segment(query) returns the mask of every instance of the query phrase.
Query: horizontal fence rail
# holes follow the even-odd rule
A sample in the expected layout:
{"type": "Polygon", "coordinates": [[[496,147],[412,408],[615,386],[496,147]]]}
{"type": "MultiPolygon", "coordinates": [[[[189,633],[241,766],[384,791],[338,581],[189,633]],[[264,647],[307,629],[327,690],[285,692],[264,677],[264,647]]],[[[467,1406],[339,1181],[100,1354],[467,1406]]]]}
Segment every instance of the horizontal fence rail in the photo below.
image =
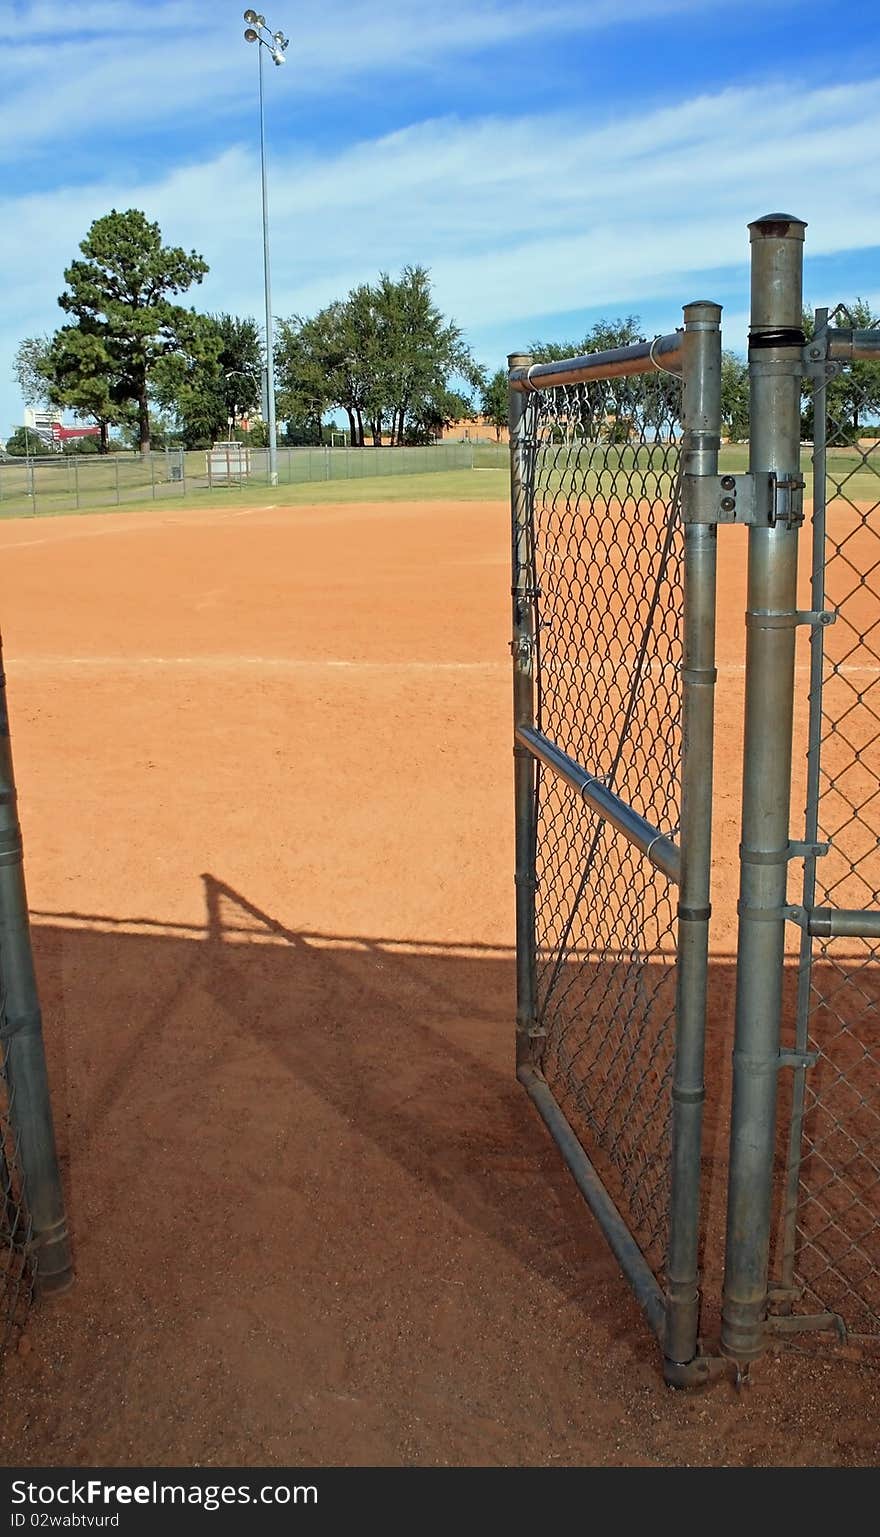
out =
{"type": "Polygon", "coordinates": [[[510,374],[511,388],[521,392],[536,389],[547,389],[653,373],[659,368],[680,373],[683,347],[683,332],[677,333],[560,361],[545,363],[533,363],[513,369],[510,374]]]}
{"type": "Polygon", "coordinates": [[[677,845],[604,785],[602,780],[582,767],[540,733],[526,728],[519,728],[516,734],[517,740],[527,746],[538,761],[558,774],[580,794],[587,806],[621,834],[672,881],[677,883],[680,869],[680,854],[677,845]]]}

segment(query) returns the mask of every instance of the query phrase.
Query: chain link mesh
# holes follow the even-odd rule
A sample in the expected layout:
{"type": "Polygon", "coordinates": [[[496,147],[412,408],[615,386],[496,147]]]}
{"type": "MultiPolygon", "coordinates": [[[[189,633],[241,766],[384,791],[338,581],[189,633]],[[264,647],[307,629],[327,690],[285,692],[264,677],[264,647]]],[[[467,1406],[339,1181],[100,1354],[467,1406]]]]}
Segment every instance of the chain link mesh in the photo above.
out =
{"type": "MultiPolygon", "coordinates": [[[[677,832],[680,719],[682,540],[678,510],[680,386],[671,376],[656,375],[549,389],[532,401],[534,454],[533,529],[536,588],[538,729],[667,836],[677,832]]],[[[545,1031],[541,1064],[546,1079],[655,1270],[662,1268],[667,1222],[675,981],[676,891],[639,851],[587,807],[577,793],[549,770],[539,769],[537,790],[536,941],[539,1027],[545,1031]]]]}
{"type": "Polygon", "coordinates": [[[4,1049],[0,1045],[0,1359],[7,1345],[13,1329],[24,1321],[33,1296],[34,1274],[31,1246],[31,1222],[22,1193],[17,1140],[10,1120],[11,1100],[5,1068],[4,1049]]]}
{"type": "MultiPolygon", "coordinates": [[[[818,834],[831,850],[816,861],[816,906],[876,911],[880,903],[880,453],[880,441],[864,436],[864,423],[876,422],[880,401],[880,366],[857,363],[816,393],[814,410],[826,417],[825,607],[837,612],[837,622],[823,632],[822,698],[811,703],[820,713],[818,834]]],[[[880,1335],[880,975],[878,942],[852,938],[814,941],[810,993],[810,1046],[820,1055],[806,1077],[797,1220],[796,1277],[810,1300],[842,1315],[851,1333],[880,1335]]]]}

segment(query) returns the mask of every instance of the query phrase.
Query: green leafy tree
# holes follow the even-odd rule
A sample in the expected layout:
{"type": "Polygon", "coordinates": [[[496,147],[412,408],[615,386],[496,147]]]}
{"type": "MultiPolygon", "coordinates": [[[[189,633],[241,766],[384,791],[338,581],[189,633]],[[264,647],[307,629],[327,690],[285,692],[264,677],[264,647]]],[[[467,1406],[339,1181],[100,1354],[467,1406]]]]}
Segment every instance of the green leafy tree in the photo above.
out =
{"type": "MultiPolygon", "coordinates": [[[[865,429],[880,413],[880,363],[860,361],[849,365],[828,380],[824,388],[827,446],[840,446],[856,442],[865,429]]],[[[857,297],[851,304],[841,306],[832,319],[831,325],[871,330],[876,324],[876,317],[869,303],[857,297]]],[[[805,380],[802,418],[802,437],[811,442],[814,435],[814,386],[812,381],[805,380]]],[[[803,326],[808,341],[814,335],[814,316],[810,311],[804,311],[803,326]]]]}
{"type": "Polygon", "coordinates": [[[49,383],[45,368],[53,340],[47,335],[24,338],[17,347],[13,361],[13,374],[18,384],[24,404],[32,407],[50,404],[49,383]]]}
{"type": "MultiPolygon", "coordinates": [[[[276,402],[279,416],[288,423],[292,431],[307,431],[323,442],[323,418],[326,412],[352,395],[345,365],[343,306],[334,303],[309,320],[299,316],[279,321],[276,332],[275,362],[278,393],[276,402]]],[[[349,406],[349,421],[353,421],[352,410],[349,406]]]]}
{"type": "Polygon", "coordinates": [[[472,399],[455,387],[457,380],[474,390],[483,388],[485,373],[474,360],[458,325],[444,317],[433,300],[429,272],[421,266],[405,266],[398,281],[383,273],[371,295],[375,319],[375,333],[372,347],[375,413],[374,430],[387,421],[392,444],[404,441],[408,428],[424,432],[431,422],[439,426],[473,412],[472,399]],[[448,415],[457,401],[462,407],[457,416],[448,415]]]}
{"type": "Polygon", "coordinates": [[[507,368],[499,368],[485,384],[482,391],[481,407],[484,418],[495,430],[496,440],[500,441],[501,431],[508,426],[509,375],[507,368]]]}
{"type": "Polygon", "coordinates": [[[46,379],[48,398],[53,405],[72,410],[79,418],[94,421],[100,428],[99,452],[108,452],[109,427],[126,423],[130,418],[130,410],[115,353],[101,327],[87,320],[80,325],[66,325],[56,332],[40,365],[46,379]]]}
{"type": "Polygon", "coordinates": [[[160,228],[137,209],[121,212],[115,210],[94,221],[80,247],[83,259],[73,261],[64,274],[67,287],[58,302],[83,330],[98,335],[112,361],[113,377],[120,399],[133,402],[137,412],[139,450],[146,456],[150,448],[149,388],[155,364],[172,354],[192,351],[197,324],[192,313],[171,300],[202,280],[209,267],[198,253],[163,245],[160,228]]]}
{"type": "Polygon", "coordinates": [[[35,457],[45,455],[50,451],[42,438],[31,429],[22,426],[17,428],[6,442],[6,452],[13,457],[35,457]]]}
{"type": "Polygon", "coordinates": [[[747,363],[732,351],[726,350],[722,353],[721,372],[721,418],[727,436],[734,442],[741,442],[749,436],[749,377],[747,363]]]}
{"type": "Polygon", "coordinates": [[[151,380],[151,395],[155,402],[177,422],[183,443],[192,449],[229,436],[231,417],[233,435],[240,420],[250,416],[259,404],[263,353],[257,321],[223,313],[215,315],[193,315],[186,351],[170,352],[156,361],[151,380]]]}
{"type": "Polygon", "coordinates": [[[363,447],[368,431],[376,445],[387,430],[393,444],[429,430],[425,424],[444,420],[453,394],[471,411],[471,401],[456,385],[479,388],[485,379],[455,323],[444,318],[432,298],[428,271],[419,267],[406,267],[397,281],[382,273],[376,285],[362,284],[309,320],[298,316],[279,324],[276,356],[282,414],[295,421],[314,424],[320,430],[326,412],[342,408],[348,419],[351,444],[363,447]]]}
{"type": "Polygon", "coordinates": [[[430,442],[442,435],[443,430],[456,423],[473,417],[473,399],[459,391],[441,388],[434,389],[421,400],[414,402],[406,418],[403,439],[398,438],[398,442],[417,444],[430,442]]]}

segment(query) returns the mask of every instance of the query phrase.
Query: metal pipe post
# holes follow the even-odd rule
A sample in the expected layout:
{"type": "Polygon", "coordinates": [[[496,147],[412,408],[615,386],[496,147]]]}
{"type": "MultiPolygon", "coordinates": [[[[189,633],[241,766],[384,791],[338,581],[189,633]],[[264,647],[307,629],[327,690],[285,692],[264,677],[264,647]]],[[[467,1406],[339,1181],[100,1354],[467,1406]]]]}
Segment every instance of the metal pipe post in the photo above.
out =
{"type": "Polygon", "coordinates": [[[771,1222],[790,825],[793,696],[797,597],[798,505],[794,494],[800,471],[800,406],[802,367],[802,279],[804,223],[780,213],[751,224],[752,266],[750,342],[750,471],[774,473],[778,485],[774,526],[749,528],[744,754],[737,984],[725,1274],[722,1325],[722,1351],[745,1365],[764,1349],[771,1222]]]}
{"type": "Polygon", "coordinates": [[[266,351],[266,382],[269,484],[275,487],[278,483],[274,367],[274,351],[268,230],[268,202],[265,135],[263,77],[263,44],[258,47],[262,209],[266,351]]]}
{"type": "MultiPolygon", "coordinates": [[[[509,396],[512,531],[513,691],[514,732],[535,725],[535,660],[536,650],[534,549],[531,502],[535,446],[527,440],[528,421],[533,412],[529,397],[510,385],[509,396]]],[[[531,751],[514,736],[517,1028],[517,1067],[532,1063],[537,1010],[535,941],[536,765],[531,751]]],[[[529,354],[510,354],[508,361],[510,370],[528,367],[532,360],[529,354]]]]}
{"type": "Polygon", "coordinates": [[[688,521],[689,498],[699,477],[717,476],[721,417],[721,306],[710,302],[696,302],[684,308],[682,490],[684,526],[684,595],[682,677],[682,746],[675,1060],[672,1093],[672,1157],[664,1355],[668,1363],[687,1365],[697,1356],[700,1302],[698,1255],[709,925],[714,729],[717,527],[688,521]]]}
{"type": "Polygon", "coordinates": [[[2,1028],[10,1119],[18,1147],[24,1198],[30,1216],[37,1287],[44,1293],[66,1290],[74,1277],[55,1142],[39,1005],[31,947],[21,839],[9,733],[5,682],[0,655],[0,983],[2,987],[2,1028]]]}

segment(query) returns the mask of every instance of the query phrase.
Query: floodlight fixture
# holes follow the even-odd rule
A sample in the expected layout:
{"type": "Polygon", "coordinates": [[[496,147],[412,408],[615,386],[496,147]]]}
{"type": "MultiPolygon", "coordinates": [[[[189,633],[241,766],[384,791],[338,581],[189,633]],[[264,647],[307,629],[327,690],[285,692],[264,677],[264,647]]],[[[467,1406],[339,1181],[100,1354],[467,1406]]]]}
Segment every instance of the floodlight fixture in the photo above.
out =
{"type": "Polygon", "coordinates": [[[259,42],[259,35],[257,31],[251,27],[245,29],[244,36],[247,41],[252,42],[259,42]]]}
{"type": "Polygon", "coordinates": [[[277,49],[286,51],[289,46],[289,39],[280,31],[276,31],[273,35],[273,39],[277,49]]]}
{"type": "Polygon", "coordinates": [[[285,64],[286,60],[283,52],[277,49],[272,52],[273,61],[277,67],[278,66],[285,64]]]}
{"type": "Polygon", "coordinates": [[[244,17],[245,21],[252,25],[257,23],[262,20],[254,9],[249,9],[244,12],[244,17]]]}

